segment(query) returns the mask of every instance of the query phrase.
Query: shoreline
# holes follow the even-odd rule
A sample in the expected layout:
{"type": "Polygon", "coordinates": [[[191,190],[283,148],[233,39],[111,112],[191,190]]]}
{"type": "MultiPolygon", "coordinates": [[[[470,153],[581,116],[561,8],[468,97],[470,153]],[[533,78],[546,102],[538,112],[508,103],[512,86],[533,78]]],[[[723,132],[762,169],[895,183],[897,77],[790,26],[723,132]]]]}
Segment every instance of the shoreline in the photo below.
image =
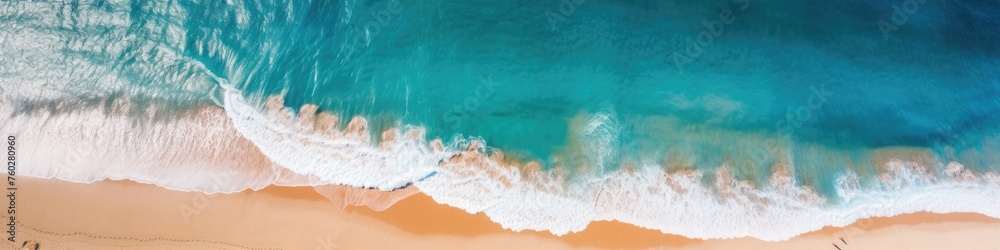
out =
{"type": "Polygon", "coordinates": [[[962,213],[944,214],[919,213],[863,220],[845,227],[831,227],[797,236],[787,241],[769,242],[751,238],[700,240],[665,234],[619,222],[595,221],[584,231],[561,236],[535,231],[513,232],[493,223],[483,214],[469,214],[457,208],[435,203],[430,197],[418,192],[382,211],[375,211],[367,207],[351,206],[341,210],[311,187],[286,187],[268,186],[262,190],[210,195],[170,190],[152,185],[126,181],[104,181],[88,184],[73,183],[64,181],[24,177],[20,181],[18,242],[4,244],[16,250],[24,240],[32,240],[47,249],[54,245],[72,249],[85,248],[138,247],[149,249],[190,248],[231,248],[254,247],[285,249],[334,249],[332,245],[353,249],[426,248],[459,248],[504,249],[517,246],[554,249],[583,248],[615,248],[720,249],[724,248],[811,249],[833,248],[830,244],[842,237],[858,249],[895,248],[929,249],[940,246],[956,247],[965,244],[978,249],[1000,248],[1000,242],[991,241],[993,235],[1000,235],[1000,220],[977,214],[962,213]],[[186,223],[180,208],[186,205],[196,209],[194,217],[186,223]]]}
{"type": "MultiPolygon", "coordinates": [[[[250,107],[236,108],[265,121],[249,123],[263,128],[240,132],[238,119],[227,114],[231,109],[203,105],[197,112],[177,117],[176,126],[154,123],[153,128],[119,136],[106,137],[133,121],[125,113],[102,117],[97,110],[56,116],[42,114],[17,116],[30,128],[38,127],[43,129],[14,131],[34,142],[59,142],[28,144],[20,150],[36,167],[25,169],[28,176],[53,177],[80,182],[108,179],[129,179],[177,190],[199,190],[207,193],[240,191],[249,188],[256,190],[272,185],[301,186],[310,185],[340,208],[363,204],[380,211],[411,194],[423,192],[442,204],[461,208],[452,211],[489,213],[491,221],[516,229],[547,229],[559,235],[607,224],[611,233],[638,227],[654,228],[689,237],[721,237],[751,235],[761,239],[782,240],[805,231],[848,222],[843,213],[822,217],[796,208],[820,206],[824,202],[811,186],[794,182],[788,169],[778,165],[770,170],[767,188],[758,188],[752,182],[734,177],[738,169],[723,166],[711,172],[685,168],[625,167],[608,175],[602,183],[572,186],[567,181],[570,170],[563,168],[544,170],[535,162],[522,163],[508,157],[499,150],[486,152],[484,143],[472,139],[463,149],[445,148],[440,139],[423,141],[422,130],[383,129],[381,144],[370,144],[364,117],[353,117],[342,132],[334,126],[339,118],[314,110],[315,106],[303,105],[298,117],[272,97],[267,112],[260,114],[250,107]],[[365,187],[394,187],[410,178],[393,173],[408,172],[406,159],[437,159],[414,156],[407,145],[425,145],[447,160],[413,164],[432,167],[436,177],[422,179],[400,193],[322,184],[339,183],[352,176],[364,177],[353,181],[363,183],[365,187]],[[285,141],[288,131],[267,127],[273,125],[316,140],[285,141]],[[267,137],[283,145],[257,144],[247,134],[267,137]],[[343,139],[346,149],[325,145],[330,136],[343,139]],[[754,208],[754,199],[777,205],[761,211],[754,208]],[[738,218],[746,214],[758,214],[739,223],[731,223],[725,218],[738,218]],[[82,139],[71,137],[75,130],[94,131],[82,139]],[[718,202],[718,196],[739,198],[734,202],[718,202]],[[594,219],[615,219],[631,225],[612,222],[590,221],[594,219]],[[604,185],[614,186],[612,195],[604,195],[604,185]],[[212,139],[187,140],[190,134],[212,139]],[[282,166],[272,156],[291,161],[282,166]],[[570,199],[560,200],[561,194],[574,194],[570,199]],[[77,145],[97,145],[80,151],[77,145]],[[702,181],[706,175],[715,181],[709,184],[702,181]],[[553,203],[522,200],[528,197],[553,203]],[[397,155],[408,155],[395,160],[384,160],[397,155]],[[105,154],[123,149],[126,153],[105,154]],[[277,151],[265,154],[265,147],[277,151]],[[337,170],[326,166],[341,166],[337,170]]],[[[905,203],[892,207],[871,204],[859,207],[860,213],[845,216],[860,216],[917,211],[976,211],[997,217],[994,199],[968,203],[974,197],[999,197],[994,186],[1000,177],[991,172],[978,177],[958,163],[948,165],[940,177],[955,181],[920,188],[951,188],[955,185],[989,184],[989,188],[961,189],[961,193],[888,190],[886,194],[901,200],[922,199],[928,203],[905,203]],[[951,204],[973,204],[968,207],[955,207],[951,204]]],[[[938,176],[927,176],[929,169],[893,159],[885,168],[880,185],[888,185],[914,177],[930,182],[938,176]]],[[[846,189],[861,200],[880,197],[859,189],[846,189]]],[[[880,150],[883,162],[905,152],[897,150],[880,150]]],[[[651,235],[661,235],[659,230],[651,230],[651,235]]]]}

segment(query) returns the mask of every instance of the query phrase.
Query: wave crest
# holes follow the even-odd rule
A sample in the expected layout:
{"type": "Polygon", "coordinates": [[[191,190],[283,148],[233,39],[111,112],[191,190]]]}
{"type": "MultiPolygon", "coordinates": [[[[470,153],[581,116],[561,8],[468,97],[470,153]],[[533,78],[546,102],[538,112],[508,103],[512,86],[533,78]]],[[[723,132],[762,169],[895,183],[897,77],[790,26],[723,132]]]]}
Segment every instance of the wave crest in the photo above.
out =
{"type": "MultiPolygon", "coordinates": [[[[299,174],[318,176],[327,182],[388,190],[413,185],[439,203],[460,208],[470,213],[483,213],[506,229],[549,231],[557,235],[581,231],[592,221],[613,220],[693,238],[720,238],[753,237],[765,240],[782,240],[827,226],[844,226],[864,218],[926,211],[939,213],[974,212],[1000,218],[1000,178],[992,173],[976,175],[956,162],[949,162],[947,167],[928,166],[924,163],[896,159],[886,162],[883,175],[873,181],[868,181],[849,171],[837,180],[838,200],[830,200],[809,187],[799,183],[789,175],[790,166],[775,165],[767,184],[758,188],[751,182],[734,178],[730,166],[722,165],[713,173],[714,183],[705,186],[706,173],[699,170],[685,169],[669,172],[659,164],[642,164],[637,167],[626,166],[617,171],[583,173],[569,181],[563,167],[543,172],[537,162],[519,163],[508,159],[498,149],[489,150],[482,140],[462,141],[444,147],[439,139],[427,143],[420,127],[384,130],[382,145],[373,145],[364,135],[368,134],[362,118],[356,116],[346,130],[323,133],[316,131],[319,127],[311,112],[314,107],[306,107],[295,116],[275,98],[270,99],[266,116],[246,104],[236,92],[227,94],[226,108],[240,131],[261,147],[263,152],[280,164],[299,174]]],[[[610,114],[599,113],[587,118],[583,135],[607,141],[618,139],[611,134],[618,126],[610,114]]],[[[607,156],[606,151],[582,150],[586,153],[601,153],[597,159],[607,156]]]]}

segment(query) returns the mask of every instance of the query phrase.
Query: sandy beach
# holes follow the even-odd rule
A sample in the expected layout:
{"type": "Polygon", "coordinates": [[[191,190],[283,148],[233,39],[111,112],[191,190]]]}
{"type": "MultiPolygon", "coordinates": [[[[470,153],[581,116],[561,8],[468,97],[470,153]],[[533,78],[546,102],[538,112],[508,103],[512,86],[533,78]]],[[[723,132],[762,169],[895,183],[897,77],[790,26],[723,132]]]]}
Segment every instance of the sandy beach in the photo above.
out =
{"type": "Polygon", "coordinates": [[[615,222],[595,222],[582,232],[557,237],[543,232],[515,232],[503,229],[482,214],[472,215],[455,208],[435,203],[430,197],[417,193],[382,211],[356,206],[340,209],[310,187],[269,187],[259,191],[206,195],[195,192],[181,192],[129,181],[104,181],[87,184],[23,177],[18,182],[17,242],[3,244],[9,249],[20,249],[24,242],[39,244],[40,249],[376,249],[569,249],[644,248],[667,249],[835,249],[833,242],[843,249],[1000,249],[1000,242],[994,239],[1000,232],[1000,220],[976,214],[936,214],[922,213],[864,220],[844,228],[828,228],[779,242],[767,242],[755,239],[694,240],[615,222]],[[848,243],[839,242],[840,236],[848,243]]]}
{"type": "MultiPolygon", "coordinates": [[[[128,126],[130,119],[119,116],[104,117],[94,112],[68,115],[57,120],[73,126],[47,126],[48,116],[20,116],[25,128],[41,127],[46,129],[24,131],[18,136],[28,142],[60,142],[56,143],[23,143],[19,152],[32,166],[21,170],[32,176],[57,176],[85,182],[105,178],[138,180],[101,181],[85,184],[57,180],[22,177],[18,178],[18,242],[7,242],[5,246],[18,249],[25,240],[40,244],[41,249],[101,249],[105,248],[170,249],[182,248],[215,249],[251,248],[264,249],[379,249],[400,248],[459,249],[509,249],[513,247],[532,249],[606,248],[715,249],[935,249],[939,248],[1000,249],[991,236],[1000,234],[1000,220],[977,214],[937,214],[923,213],[863,220],[842,228],[830,227],[782,242],[768,242],[753,238],[714,240],[692,239],[613,221],[593,221],[584,231],[560,236],[535,231],[513,232],[492,221],[484,214],[471,214],[458,208],[439,204],[414,186],[389,192],[335,185],[284,187],[267,185],[306,185],[314,177],[298,175],[270,161],[252,142],[241,136],[222,108],[204,106],[175,123],[124,135],[119,139],[91,142],[128,126]],[[250,187],[260,190],[208,195],[203,193],[171,190],[156,185],[170,186],[177,189],[229,191],[250,187]],[[188,140],[185,134],[198,134],[207,140],[188,140]],[[90,131],[77,139],[75,129],[90,131]],[[81,152],[75,146],[97,144],[81,152]],[[120,154],[106,154],[123,148],[131,150],[120,154]],[[154,167],[150,162],[169,167],[169,171],[154,167]],[[228,176],[221,179],[209,178],[217,175],[228,176]],[[217,128],[206,132],[203,127],[217,128]]],[[[470,166],[483,166],[490,162],[502,163],[504,168],[482,168],[489,170],[521,169],[523,178],[540,168],[537,163],[520,164],[496,151],[489,155],[477,151],[478,143],[471,143],[467,151],[453,157],[441,168],[451,168],[450,173],[461,173],[470,166]]],[[[298,122],[312,123],[315,130],[336,134],[344,134],[331,130],[334,117],[321,114],[298,122]]],[[[396,138],[404,138],[390,129],[382,132],[383,148],[396,138]]],[[[503,174],[488,178],[501,184],[506,180],[503,174]]],[[[429,145],[438,150],[443,146],[437,139],[429,145]]],[[[360,118],[355,118],[353,127],[362,127],[360,118]]],[[[900,155],[895,150],[885,155],[900,155]]]]}

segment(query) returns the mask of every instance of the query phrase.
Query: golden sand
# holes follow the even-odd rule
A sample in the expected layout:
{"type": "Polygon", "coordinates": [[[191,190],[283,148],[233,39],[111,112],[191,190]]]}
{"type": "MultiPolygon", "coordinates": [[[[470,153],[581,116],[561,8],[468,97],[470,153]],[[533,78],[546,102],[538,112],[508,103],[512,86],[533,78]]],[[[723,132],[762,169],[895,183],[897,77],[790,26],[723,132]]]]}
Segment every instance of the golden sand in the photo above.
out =
{"type": "Polygon", "coordinates": [[[41,249],[236,249],[240,248],[293,249],[552,249],[587,248],[732,249],[834,249],[833,242],[844,250],[851,249],[1000,249],[1000,220],[976,214],[935,214],[923,213],[865,220],[844,228],[828,228],[780,242],[766,242],[754,239],[694,240],[615,222],[595,222],[582,232],[559,237],[544,232],[513,232],[502,228],[482,214],[472,215],[453,207],[437,204],[428,196],[416,192],[384,211],[375,211],[367,207],[338,208],[310,187],[271,187],[258,191],[209,195],[168,190],[156,186],[125,181],[105,181],[89,184],[81,184],[23,177],[19,179],[17,242],[3,244],[10,249],[19,249],[26,240],[40,245],[41,249]],[[842,236],[848,244],[839,242],[842,236]]]}

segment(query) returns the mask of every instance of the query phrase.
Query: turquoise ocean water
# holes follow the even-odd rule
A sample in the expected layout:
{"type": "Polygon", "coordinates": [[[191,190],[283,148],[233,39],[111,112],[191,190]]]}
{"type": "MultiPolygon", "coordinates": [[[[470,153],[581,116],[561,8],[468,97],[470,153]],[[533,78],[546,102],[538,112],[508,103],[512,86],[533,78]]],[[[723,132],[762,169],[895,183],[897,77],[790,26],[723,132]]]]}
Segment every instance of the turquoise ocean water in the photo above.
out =
{"type": "MultiPolygon", "coordinates": [[[[520,162],[537,161],[547,170],[562,167],[569,172],[569,181],[616,172],[624,166],[642,168],[654,165],[669,170],[692,169],[710,173],[725,165],[735,178],[766,186],[775,165],[791,166],[795,182],[813,187],[832,207],[844,202],[837,179],[850,173],[875,181],[888,157],[910,162],[901,151],[929,152],[934,169],[955,161],[977,174],[1000,171],[996,137],[1000,122],[1000,3],[989,1],[828,1],[724,0],[700,1],[588,0],[536,1],[519,0],[427,1],[366,0],[350,1],[182,1],[73,1],[28,3],[16,1],[0,4],[8,41],[14,41],[3,57],[18,67],[5,70],[6,80],[29,79],[27,64],[17,64],[17,58],[33,57],[45,62],[38,70],[63,75],[55,81],[70,83],[55,89],[66,98],[111,98],[131,94],[137,102],[164,103],[180,108],[207,103],[223,106],[223,83],[233,85],[258,109],[272,96],[284,97],[284,105],[295,110],[308,103],[341,117],[341,129],[352,116],[366,117],[373,139],[384,130],[410,125],[425,128],[427,141],[440,138],[449,146],[476,139],[520,162]],[[53,44],[43,49],[30,50],[29,38],[38,36],[53,44]]],[[[711,184],[713,175],[708,174],[701,181],[711,184]]]]}
{"type": "MultiPolygon", "coordinates": [[[[614,149],[606,168],[616,168],[618,159],[665,158],[664,152],[679,151],[691,158],[694,168],[716,168],[728,159],[748,168],[741,177],[763,179],[775,160],[755,155],[768,142],[722,135],[733,131],[770,137],[786,135],[783,144],[817,144],[843,150],[845,155],[811,155],[807,149],[792,148],[798,176],[828,192],[835,174],[849,168],[869,168],[862,159],[850,167],[843,162],[875,147],[900,146],[938,149],[942,145],[977,146],[976,135],[996,132],[1000,84],[1000,34],[995,31],[1000,23],[993,15],[1000,5],[941,2],[924,3],[895,30],[879,27],[880,20],[893,24],[893,6],[903,6],[891,1],[802,2],[772,1],[708,1],[696,3],[669,1],[578,1],[431,1],[423,2],[363,1],[295,3],[246,3],[242,13],[220,3],[182,6],[198,17],[182,25],[189,34],[183,49],[243,90],[259,97],[281,94],[290,108],[309,103],[344,117],[367,116],[374,132],[403,123],[424,126],[429,136],[450,139],[457,134],[483,138],[487,144],[524,159],[540,161],[551,167],[558,156],[569,162],[594,159],[566,159],[575,150],[573,142],[614,149]],[[615,124],[601,135],[583,136],[573,129],[574,116],[599,113],[614,114],[615,124]],[[686,129],[692,129],[711,138],[685,139],[686,129]],[[729,12],[729,23],[719,16],[729,12]],[[216,53],[223,46],[229,53],[216,53]]],[[[968,166],[992,170],[995,162],[968,166]]]]}

